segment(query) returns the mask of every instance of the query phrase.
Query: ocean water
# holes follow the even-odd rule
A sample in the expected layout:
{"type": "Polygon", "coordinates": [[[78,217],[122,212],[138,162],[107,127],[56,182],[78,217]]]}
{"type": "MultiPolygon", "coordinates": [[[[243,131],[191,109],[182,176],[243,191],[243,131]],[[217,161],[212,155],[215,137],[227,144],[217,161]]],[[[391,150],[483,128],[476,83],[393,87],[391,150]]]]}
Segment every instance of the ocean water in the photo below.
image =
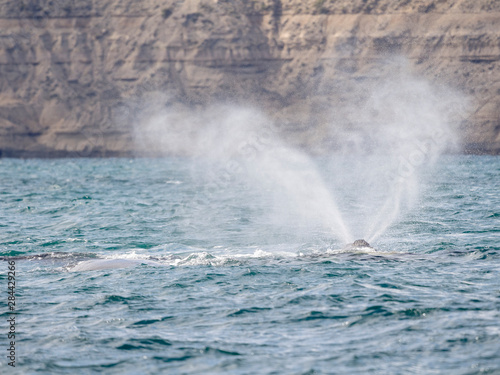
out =
{"type": "Polygon", "coordinates": [[[434,171],[422,180],[422,192],[415,207],[395,222],[369,249],[342,250],[345,245],[323,229],[309,228],[296,221],[268,215],[269,195],[223,173],[208,179],[203,167],[183,158],[26,160],[0,159],[0,257],[15,262],[16,284],[15,369],[9,366],[7,287],[8,261],[1,262],[2,306],[0,373],[47,374],[216,374],[500,374],[500,158],[485,156],[449,156],[441,158],[434,171]]]}

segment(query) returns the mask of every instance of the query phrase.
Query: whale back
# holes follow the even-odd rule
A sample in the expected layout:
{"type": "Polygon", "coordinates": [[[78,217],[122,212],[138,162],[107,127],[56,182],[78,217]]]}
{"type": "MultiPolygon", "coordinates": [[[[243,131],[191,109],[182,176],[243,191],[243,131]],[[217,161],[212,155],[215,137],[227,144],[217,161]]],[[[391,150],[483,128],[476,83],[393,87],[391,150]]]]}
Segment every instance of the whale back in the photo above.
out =
{"type": "Polygon", "coordinates": [[[355,247],[371,247],[369,243],[363,239],[359,239],[355,241],[354,240],[353,245],[355,247]]]}

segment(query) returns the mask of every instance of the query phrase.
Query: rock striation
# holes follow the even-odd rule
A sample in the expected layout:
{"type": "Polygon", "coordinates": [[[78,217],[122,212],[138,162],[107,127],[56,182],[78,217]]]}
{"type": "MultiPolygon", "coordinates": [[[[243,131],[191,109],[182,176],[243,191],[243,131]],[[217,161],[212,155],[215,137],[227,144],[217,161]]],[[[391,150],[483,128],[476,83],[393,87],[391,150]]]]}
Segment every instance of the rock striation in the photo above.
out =
{"type": "Polygon", "coordinates": [[[391,72],[382,62],[390,56],[405,56],[412,71],[432,81],[455,88],[470,97],[469,113],[460,119],[464,152],[500,154],[500,2],[493,0],[230,0],[5,0],[0,3],[0,151],[3,156],[40,157],[76,156],[121,156],[140,152],[132,134],[138,122],[135,114],[158,93],[163,93],[161,105],[181,104],[198,107],[216,101],[234,100],[263,108],[284,124],[283,128],[295,142],[306,146],[312,143],[320,120],[317,109],[329,102],[353,101],[347,87],[391,72]]]}

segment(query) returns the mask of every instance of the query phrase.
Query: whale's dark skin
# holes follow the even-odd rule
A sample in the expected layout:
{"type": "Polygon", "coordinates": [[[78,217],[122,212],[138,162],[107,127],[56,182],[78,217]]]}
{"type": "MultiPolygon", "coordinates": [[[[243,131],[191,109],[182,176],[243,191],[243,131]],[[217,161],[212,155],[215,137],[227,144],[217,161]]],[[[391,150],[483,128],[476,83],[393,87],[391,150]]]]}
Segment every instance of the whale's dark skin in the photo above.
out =
{"type": "Polygon", "coordinates": [[[354,250],[364,248],[373,249],[371,245],[366,241],[362,239],[358,239],[352,243],[348,244],[344,247],[344,250],[354,250]]]}
{"type": "Polygon", "coordinates": [[[0,256],[0,261],[25,260],[40,260],[44,259],[51,260],[58,260],[66,258],[88,258],[90,254],[80,253],[58,252],[52,252],[48,253],[34,254],[24,255],[0,256]]]}
{"type": "Polygon", "coordinates": [[[371,247],[371,245],[366,241],[362,239],[357,239],[359,240],[354,241],[352,245],[352,246],[357,247],[371,247]]]}

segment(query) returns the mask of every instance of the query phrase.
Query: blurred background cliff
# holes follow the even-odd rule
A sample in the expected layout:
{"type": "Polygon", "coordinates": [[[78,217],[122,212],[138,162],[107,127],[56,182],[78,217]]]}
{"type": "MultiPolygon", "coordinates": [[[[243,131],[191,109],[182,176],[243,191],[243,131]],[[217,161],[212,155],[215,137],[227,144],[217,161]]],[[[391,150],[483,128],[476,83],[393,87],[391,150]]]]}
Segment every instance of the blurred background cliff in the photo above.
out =
{"type": "Polygon", "coordinates": [[[500,150],[500,1],[494,0],[231,0],[0,0],[0,151],[2,156],[104,156],[146,154],[148,150],[138,150],[132,135],[140,120],[137,114],[168,107],[195,108],[217,102],[231,102],[260,108],[281,124],[280,128],[290,141],[306,148],[313,147],[321,137],[321,127],[330,104],[342,109],[342,103],[363,105],[356,86],[391,74],[392,65],[380,62],[396,56],[404,56],[413,72],[431,81],[459,90],[470,98],[468,114],[460,119],[464,152],[499,154],[500,150]]]}

